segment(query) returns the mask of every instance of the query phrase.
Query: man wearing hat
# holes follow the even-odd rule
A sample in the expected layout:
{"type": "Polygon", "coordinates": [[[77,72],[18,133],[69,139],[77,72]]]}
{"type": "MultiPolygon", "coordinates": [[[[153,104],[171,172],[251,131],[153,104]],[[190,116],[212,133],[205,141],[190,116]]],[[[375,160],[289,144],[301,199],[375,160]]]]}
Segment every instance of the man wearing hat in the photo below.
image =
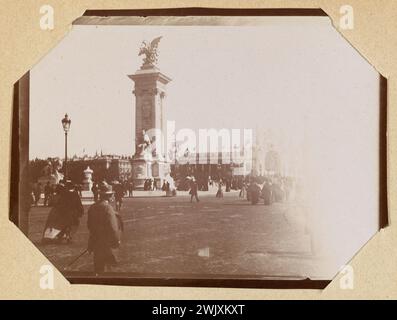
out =
{"type": "Polygon", "coordinates": [[[116,207],[116,211],[120,212],[122,204],[124,195],[124,189],[122,185],[119,181],[115,180],[113,184],[114,188],[115,201],[116,207]]]}
{"type": "Polygon", "coordinates": [[[100,199],[89,208],[87,225],[90,233],[88,245],[88,251],[94,253],[94,267],[96,275],[103,273],[105,268],[115,264],[116,260],[113,254],[112,249],[119,247],[121,227],[117,216],[110,202],[112,201],[113,193],[111,186],[104,182],[99,185],[99,193],[100,199]]]}
{"type": "Polygon", "coordinates": [[[199,202],[198,193],[198,185],[196,179],[193,177],[190,181],[190,190],[189,194],[191,195],[191,199],[190,202],[194,201],[193,200],[193,197],[195,197],[196,201],[199,202]]]}

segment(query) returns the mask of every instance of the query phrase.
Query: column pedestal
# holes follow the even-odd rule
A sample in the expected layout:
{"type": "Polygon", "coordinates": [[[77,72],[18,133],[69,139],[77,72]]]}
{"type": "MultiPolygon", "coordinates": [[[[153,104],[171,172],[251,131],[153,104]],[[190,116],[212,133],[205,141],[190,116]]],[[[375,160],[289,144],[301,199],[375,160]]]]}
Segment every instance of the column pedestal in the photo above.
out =
{"type": "Polygon", "coordinates": [[[132,160],[132,164],[133,180],[135,189],[143,190],[144,188],[144,184],[147,179],[149,179],[153,178],[152,173],[152,161],[143,157],[134,157],[132,160]]]}
{"type": "Polygon", "coordinates": [[[172,80],[161,72],[155,65],[149,63],[145,63],[135,74],[128,76],[134,81],[135,109],[135,154],[132,159],[133,175],[133,180],[136,189],[143,189],[145,180],[154,178],[156,188],[161,188],[164,181],[164,178],[169,171],[169,165],[163,159],[166,152],[165,140],[166,134],[165,130],[166,128],[165,123],[166,119],[163,104],[165,99],[166,85],[172,80]]]}
{"type": "Polygon", "coordinates": [[[169,172],[170,174],[170,164],[165,161],[160,159],[157,159],[153,161],[152,166],[152,174],[155,181],[155,185],[157,189],[161,189],[163,185],[165,177],[166,177],[169,172]]]}

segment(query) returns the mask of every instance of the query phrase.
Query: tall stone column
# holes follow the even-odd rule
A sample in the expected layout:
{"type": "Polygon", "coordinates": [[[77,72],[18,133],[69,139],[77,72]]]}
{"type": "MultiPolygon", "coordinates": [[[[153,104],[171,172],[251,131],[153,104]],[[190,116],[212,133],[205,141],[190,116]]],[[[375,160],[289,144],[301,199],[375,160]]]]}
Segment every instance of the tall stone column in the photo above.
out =
{"type": "Polygon", "coordinates": [[[165,140],[166,135],[165,128],[166,119],[164,109],[164,101],[166,90],[166,85],[172,80],[162,73],[154,64],[157,60],[150,60],[149,53],[145,53],[147,56],[141,68],[134,74],[128,76],[134,81],[135,87],[133,92],[135,96],[135,105],[136,109],[135,116],[135,153],[132,160],[133,172],[133,179],[136,188],[143,188],[145,179],[154,178],[156,184],[161,187],[165,176],[169,171],[169,164],[166,163],[165,158],[166,149],[165,140]]]}

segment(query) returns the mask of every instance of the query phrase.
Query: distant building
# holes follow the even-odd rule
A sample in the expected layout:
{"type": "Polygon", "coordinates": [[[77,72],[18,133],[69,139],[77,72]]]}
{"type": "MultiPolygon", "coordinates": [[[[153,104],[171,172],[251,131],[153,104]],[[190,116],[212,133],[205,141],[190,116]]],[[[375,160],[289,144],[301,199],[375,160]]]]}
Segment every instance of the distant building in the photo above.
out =
{"type": "Polygon", "coordinates": [[[243,177],[250,174],[252,167],[252,162],[251,155],[242,155],[234,156],[230,152],[204,153],[187,152],[184,156],[179,158],[178,161],[171,162],[171,175],[177,179],[191,175],[210,177],[217,180],[221,178],[224,179],[238,176],[243,177]]]}
{"type": "Polygon", "coordinates": [[[72,180],[75,183],[81,183],[84,178],[84,170],[89,166],[93,171],[92,180],[98,182],[104,180],[111,182],[115,180],[122,181],[131,179],[132,175],[132,169],[131,158],[112,155],[102,155],[102,156],[75,158],[68,161],[68,178],[72,180]]]}
{"type": "MultiPolygon", "coordinates": [[[[202,179],[207,179],[210,177],[214,180],[235,178],[240,179],[252,175],[280,174],[281,170],[281,161],[279,153],[273,148],[272,144],[266,145],[265,135],[259,135],[257,131],[255,143],[250,151],[244,150],[240,152],[211,152],[203,153],[191,152],[187,149],[179,154],[176,161],[173,158],[168,161],[171,171],[171,175],[176,180],[182,179],[189,175],[193,175],[202,179]]],[[[81,184],[84,179],[84,171],[88,166],[93,170],[92,179],[95,183],[105,180],[110,183],[115,180],[122,181],[129,181],[133,179],[133,157],[113,155],[103,155],[101,151],[100,155],[77,157],[76,155],[67,161],[68,173],[68,179],[77,184],[81,184]]],[[[30,161],[30,170],[31,182],[37,182],[40,176],[42,171],[51,159],[44,160],[36,159],[30,161]]]]}

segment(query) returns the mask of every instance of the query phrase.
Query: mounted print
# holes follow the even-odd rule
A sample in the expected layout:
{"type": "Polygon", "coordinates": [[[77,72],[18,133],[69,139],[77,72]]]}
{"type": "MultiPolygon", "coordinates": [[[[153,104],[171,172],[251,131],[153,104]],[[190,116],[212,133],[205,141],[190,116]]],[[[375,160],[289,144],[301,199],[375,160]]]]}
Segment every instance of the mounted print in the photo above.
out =
{"type": "Polygon", "coordinates": [[[96,284],[281,288],[323,288],[387,222],[385,179],[386,81],[370,63],[344,39],[322,10],[260,10],[255,16],[194,14],[194,10],[182,16],[131,11],[89,11],[75,22],[66,37],[37,63],[14,87],[13,154],[10,218],[44,255],[72,283],[96,284]]]}

